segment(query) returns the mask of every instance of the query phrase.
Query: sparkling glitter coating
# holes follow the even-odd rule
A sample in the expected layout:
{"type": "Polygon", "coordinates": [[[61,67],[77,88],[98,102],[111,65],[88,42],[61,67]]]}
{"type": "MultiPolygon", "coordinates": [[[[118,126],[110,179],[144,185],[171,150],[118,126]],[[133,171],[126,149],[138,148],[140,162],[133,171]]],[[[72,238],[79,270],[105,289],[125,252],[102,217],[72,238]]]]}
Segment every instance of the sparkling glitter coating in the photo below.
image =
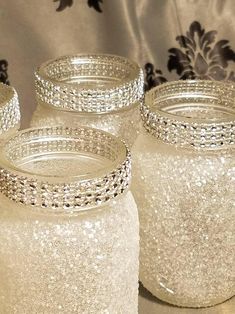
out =
{"type": "Polygon", "coordinates": [[[186,151],[161,142],[143,131],[133,148],[133,177],[132,190],[139,210],[140,220],[140,280],[151,293],[163,300],[180,306],[199,307],[213,305],[224,301],[235,294],[235,176],[235,165],[234,150],[207,152],[186,151]]]}
{"type": "Polygon", "coordinates": [[[184,82],[174,82],[157,87],[149,92],[142,112],[144,127],[133,148],[133,185],[132,189],[139,209],[140,221],[141,250],[140,255],[140,279],[146,288],[159,298],[165,301],[179,306],[194,307],[210,306],[224,301],[235,294],[235,153],[234,136],[235,114],[234,101],[232,96],[234,92],[233,85],[219,82],[198,81],[186,81],[184,82]]]}
{"type": "Polygon", "coordinates": [[[19,105],[18,96],[15,90],[11,87],[4,84],[0,83],[0,138],[1,136],[0,142],[3,137],[4,136],[14,129],[16,129],[19,127],[20,119],[20,110],[19,105]]]}
{"type": "Polygon", "coordinates": [[[3,196],[0,197],[0,313],[5,314],[81,314],[138,314],[138,223],[137,210],[132,194],[128,192],[107,204],[92,211],[80,213],[74,216],[40,214],[22,205],[17,205],[3,196]]]}
{"type": "Polygon", "coordinates": [[[59,125],[78,127],[82,125],[89,127],[96,128],[103,130],[112,134],[118,136],[123,139],[128,146],[131,147],[136,139],[139,132],[141,121],[139,110],[139,103],[133,105],[125,109],[113,112],[103,114],[71,112],[68,111],[56,110],[44,104],[43,105],[39,100],[37,108],[33,115],[31,122],[32,127],[59,125]]]}
{"type": "Polygon", "coordinates": [[[114,136],[100,130],[85,128],[76,129],[60,127],[48,127],[21,131],[5,141],[0,156],[1,173],[0,218],[0,314],[66,314],[79,313],[90,314],[117,313],[137,314],[138,300],[138,278],[139,232],[137,207],[131,193],[128,189],[130,178],[130,155],[124,144],[114,136]]]}

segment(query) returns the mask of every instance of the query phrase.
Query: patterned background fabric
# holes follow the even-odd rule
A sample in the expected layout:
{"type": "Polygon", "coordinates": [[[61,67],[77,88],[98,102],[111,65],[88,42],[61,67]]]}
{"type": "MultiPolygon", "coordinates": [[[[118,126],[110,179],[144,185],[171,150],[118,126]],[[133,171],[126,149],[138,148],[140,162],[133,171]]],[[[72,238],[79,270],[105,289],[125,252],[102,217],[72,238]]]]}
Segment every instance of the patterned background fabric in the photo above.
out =
{"type": "Polygon", "coordinates": [[[178,79],[194,78],[224,80],[235,80],[235,40],[234,36],[235,28],[235,0],[43,0],[37,1],[9,0],[1,2],[0,9],[1,40],[0,45],[0,81],[10,84],[16,88],[19,94],[23,113],[23,127],[27,126],[36,105],[35,100],[33,71],[39,65],[46,60],[62,55],[73,53],[109,53],[123,55],[136,61],[144,68],[146,81],[145,86],[146,90],[169,80],[178,79]]]}

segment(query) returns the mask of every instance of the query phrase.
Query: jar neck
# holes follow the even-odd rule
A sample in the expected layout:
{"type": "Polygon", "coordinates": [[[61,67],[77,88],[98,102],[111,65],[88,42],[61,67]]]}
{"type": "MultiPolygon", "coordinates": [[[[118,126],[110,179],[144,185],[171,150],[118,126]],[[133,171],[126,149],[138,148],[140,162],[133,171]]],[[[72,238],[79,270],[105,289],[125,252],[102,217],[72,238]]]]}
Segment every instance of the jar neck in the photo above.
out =
{"type": "Polygon", "coordinates": [[[167,143],[182,147],[189,147],[199,149],[212,149],[226,147],[231,147],[235,142],[235,106],[233,94],[235,89],[232,84],[212,81],[178,81],[161,85],[153,89],[146,94],[145,101],[141,108],[141,113],[145,129],[151,134],[157,138],[167,143]]]}
{"type": "Polygon", "coordinates": [[[106,202],[118,196],[123,193],[128,189],[130,182],[130,154],[125,145],[114,136],[99,130],[84,127],[75,129],[63,127],[32,128],[21,132],[6,141],[0,156],[0,192],[13,201],[19,203],[32,206],[32,208],[56,212],[67,212],[84,211],[106,202]]]}
{"type": "Polygon", "coordinates": [[[0,83],[0,141],[2,140],[11,133],[11,131],[15,130],[19,128],[20,120],[20,110],[19,105],[18,96],[15,90],[11,87],[4,84],[0,83]]]}
{"type": "Polygon", "coordinates": [[[144,81],[143,72],[137,64],[125,58],[117,56],[101,54],[102,55],[80,55],[66,56],[51,60],[41,65],[35,73],[35,79],[36,93],[38,100],[60,109],[79,112],[89,112],[100,113],[116,111],[129,106],[143,99],[144,89],[144,81]]]}

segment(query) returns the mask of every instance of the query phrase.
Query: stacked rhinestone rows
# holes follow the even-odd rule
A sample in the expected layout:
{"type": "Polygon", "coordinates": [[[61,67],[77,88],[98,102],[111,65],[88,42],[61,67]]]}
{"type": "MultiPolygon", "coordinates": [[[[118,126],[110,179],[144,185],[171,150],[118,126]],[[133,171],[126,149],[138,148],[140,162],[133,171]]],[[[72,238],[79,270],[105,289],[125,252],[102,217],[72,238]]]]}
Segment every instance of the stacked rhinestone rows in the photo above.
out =
{"type": "Polygon", "coordinates": [[[143,72],[138,65],[125,58],[111,55],[79,55],[75,56],[66,56],[45,63],[35,72],[35,84],[37,97],[40,101],[65,110],[81,112],[92,112],[101,113],[119,110],[139,101],[143,99],[143,91],[144,79],[143,72]],[[79,85],[79,83],[74,84],[62,83],[68,79],[75,78],[81,81],[88,77],[95,78],[112,78],[112,83],[101,87],[89,87],[85,88],[79,85]]]}
{"type": "Polygon", "coordinates": [[[20,122],[20,110],[19,105],[18,96],[16,92],[13,88],[8,86],[1,83],[0,86],[0,93],[1,97],[0,102],[0,135],[19,124],[20,122]]]}
{"type": "MultiPolygon", "coordinates": [[[[28,174],[24,175],[20,174],[6,166],[0,168],[0,191],[7,197],[15,202],[39,207],[54,211],[65,211],[63,210],[74,211],[84,210],[88,207],[95,206],[106,202],[123,193],[129,186],[131,174],[130,171],[131,166],[130,153],[126,147],[126,152],[125,157],[117,167],[100,176],[89,179],[80,180],[75,178],[69,182],[69,178],[56,179],[52,178],[51,180],[33,176],[28,174]],[[65,183],[60,181],[64,179],[65,183]]],[[[39,152],[52,152],[55,148],[59,151],[68,151],[72,152],[80,150],[87,151],[107,157],[114,161],[118,154],[119,141],[107,133],[95,129],[81,128],[74,129],[60,127],[33,129],[19,134],[11,139],[5,148],[8,152],[7,157],[8,161],[39,152]],[[46,140],[47,135],[58,135],[58,139],[54,138],[51,142],[46,140]],[[32,144],[32,139],[37,138],[41,140],[41,144],[32,144]],[[18,145],[18,149],[14,149],[17,142],[23,145],[18,145]],[[67,141],[72,137],[76,138],[75,141],[67,141]],[[61,140],[62,136],[68,136],[67,139],[61,140]],[[24,142],[26,138],[29,142],[24,142]]]]}
{"type": "Polygon", "coordinates": [[[235,88],[234,83],[226,81],[200,80],[179,80],[165,83],[157,87],[156,94],[155,93],[158,103],[165,100],[174,102],[178,99],[181,103],[183,102],[188,103],[193,100],[196,103],[205,102],[213,104],[214,102],[219,103],[225,106],[230,106],[234,98],[235,94],[235,88]]]}
{"type": "Polygon", "coordinates": [[[234,93],[234,86],[231,84],[212,81],[178,81],[164,84],[148,92],[145,98],[145,103],[141,107],[141,113],[145,128],[148,132],[160,139],[168,143],[185,147],[204,148],[210,149],[227,146],[235,143],[235,123],[234,119],[209,120],[190,119],[169,114],[164,108],[178,103],[182,104],[191,102],[198,103],[202,103],[208,105],[220,105],[235,112],[234,93]]]}

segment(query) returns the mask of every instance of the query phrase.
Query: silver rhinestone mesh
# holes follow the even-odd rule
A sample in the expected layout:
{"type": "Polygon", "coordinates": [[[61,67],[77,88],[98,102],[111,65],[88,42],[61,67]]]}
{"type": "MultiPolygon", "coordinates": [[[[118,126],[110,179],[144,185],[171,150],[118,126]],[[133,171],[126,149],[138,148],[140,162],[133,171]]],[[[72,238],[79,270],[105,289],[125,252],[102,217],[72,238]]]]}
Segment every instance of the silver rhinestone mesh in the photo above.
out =
{"type": "Polygon", "coordinates": [[[20,123],[20,110],[19,105],[18,96],[15,90],[11,87],[4,84],[0,83],[0,135],[6,132],[20,123]]]}
{"type": "Polygon", "coordinates": [[[65,210],[72,211],[86,210],[88,207],[95,206],[108,201],[121,194],[129,187],[131,172],[131,166],[130,153],[124,144],[115,137],[105,132],[96,129],[84,128],[48,127],[48,128],[29,129],[19,133],[8,141],[4,147],[4,155],[0,164],[0,192],[10,199],[18,203],[44,208],[48,210],[57,211],[65,210]],[[18,160],[26,157],[33,156],[38,153],[45,154],[52,152],[90,152],[106,158],[116,163],[120,158],[120,149],[125,151],[123,160],[117,165],[101,174],[95,174],[91,178],[61,177],[44,177],[33,174],[23,172],[15,167],[9,166],[16,164],[18,160]]]}
{"type": "Polygon", "coordinates": [[[198,148],[205,148],[209,149],[234,144],[235,138],[235,102],[234,104],[235,94],[234,85],[228,82],[206,81],[179,81],[163,84],[149,91],[146,95],[145,102],[141,107],[141,113],[145,129],[154,136],[168,143],[182,146],[198,148]],[[224,113],[216,118],[216,113],[222,111],[224,113]],[[198,108],[194,113],[192,108],[198,108]]]}
{"type": "Polygon", "coordinates": [[[133,62],[125,58],[111,55],[75,55],[73,56],[66,56],[53,60],[47,62],[41,65],[35,73],[35,85],[37,98],[41,101],[56,107],[72,111],[85,112],[93,112],[100,113],[113,111],[121,109],[139,101],[143,99],[143,93],[144,79],[143,72],[139,66],[133,62]],[[92,80],[97,82],[101,80],[101,84],[86,85],[82,83],[92,80]],[[102,84],[105,80],[109,82],[108,84],[102,84]]]}

